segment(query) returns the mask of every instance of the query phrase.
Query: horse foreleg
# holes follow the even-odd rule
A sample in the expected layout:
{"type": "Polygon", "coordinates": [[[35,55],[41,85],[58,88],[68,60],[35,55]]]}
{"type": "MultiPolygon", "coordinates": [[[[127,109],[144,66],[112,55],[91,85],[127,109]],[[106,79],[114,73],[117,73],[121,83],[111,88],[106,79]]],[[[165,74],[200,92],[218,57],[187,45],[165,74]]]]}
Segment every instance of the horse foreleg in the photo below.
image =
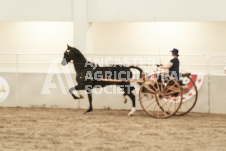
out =
{"type": "Polygon", "coordinates": [[[123,101],[126,105],[127,101],[127,95],[123,94],[123,101]]]}
{"type": "Polygon", "coordinates": [[[88,110],[83,114],[85,114],[92,111],[93,110],[92,105],[92,93],[91,93],[87,91],[88,93],[89,105],[90,105],[88,110]]]}
{"type": "Polygon", "coordinates": [[[76,99],[82,99],[83,97],[83,96],[78,94],[77,89],[76,91],[77,86],[70,88],[69,91],[73,98],[76,99]]]}

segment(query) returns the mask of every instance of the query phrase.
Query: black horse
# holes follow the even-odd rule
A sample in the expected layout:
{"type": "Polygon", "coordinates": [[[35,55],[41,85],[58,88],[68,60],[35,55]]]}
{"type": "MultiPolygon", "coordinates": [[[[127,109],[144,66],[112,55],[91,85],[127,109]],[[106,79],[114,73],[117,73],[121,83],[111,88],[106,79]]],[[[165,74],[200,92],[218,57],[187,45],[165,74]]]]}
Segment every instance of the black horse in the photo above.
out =
{"type": "Polygon", "coordinates": [[[106,67],[99,67],[99,65],[97,65],[87,60],[81,52],[77,49],[68,45],[67,44],[68,49],[64,52],[64,56],[61,65],[65,65],[71,61],[72,59],[73,61],[74,67],[77,74],[76,75],[76,80],[78,84],[78,85],[69,89],[69,91],[73,97],[75,99],[79,99],[84,97],[80,95],[76,96],[73,92],[73,91],[78,90],[87,90],[90,105],[89,109],[85,112],[85,114],[92,111],[93,110],[92,105],[92,96],[91,89],[98,87],[104,87],[108,85],[116,85],[123,89],[124,93],[124,95],[123,93],[125,104],[126,102],[126,96],[128,95],[132,101],[132,105],[133,105],[132,109],[129,114],[130,115],[131,115],[136,111],[135,106],[135,96],[131,91],[135,89],[127,80],[132,78],[133,74],[130,70],[132,68],[139,70],[140,74],[140,78],[143,71],[138,67],[133,66],[127,67],[126,67],[122,65],[114,65],[106,67]],[[121,80],[120,82],[116,81],[111,82],[107,81],[103,81],[103,79],[116,79],[121,80]]]}

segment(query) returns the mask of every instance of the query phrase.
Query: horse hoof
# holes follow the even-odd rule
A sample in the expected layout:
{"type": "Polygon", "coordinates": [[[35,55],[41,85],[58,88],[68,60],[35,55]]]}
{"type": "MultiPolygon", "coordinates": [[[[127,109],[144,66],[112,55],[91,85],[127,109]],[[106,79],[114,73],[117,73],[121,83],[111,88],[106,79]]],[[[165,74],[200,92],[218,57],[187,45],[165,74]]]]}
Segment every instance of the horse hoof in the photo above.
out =
{"type": "Polygon", "coordinates": [[[129,113],[128,116],[132,116],[134,115],[129,113]]]}
{"type": "Polygon", "coordinates": [[[86,114],[89,112],[87,111],[85,112],[83,113],[86,114]]]}
{"type": "Polygon", "coordinates": [[[75,97],[77,96],[73,97],[75,100],[78,99],[79,99],[79,97],[75,97]]]}
{"type": "Polygon", "coordinates": [[[73,93],[72,95],[74,99],[79,99],[81,97],[79,96],[75,96],[73,93]]]}
{"type": "Polygon", "coordinates": [[[79,95],[79,99],[82,99],[85,98],[81,95],[79,95]]]}
{"type": "Polygon", "coordinates": [[[126,96],[123,96],[123,101],[126,105],[127,102],[127,100],[126,96]]]}
{"type": "Polygon", "coordinates": [[[132,116],[133,114],[136,110],[136,108],[134,106],[130,112],[129,112],[128,116],[132,116]]]}
{"type": "Polygon", "coordinates": [[[78,96],[72,95],[74,99],[82,99],[85,98],[81,95],[78,96]]]}
{"type": "Polygon", "coordinates": [[[88,110],[83,114],[86,114],[92,111],[92,109],[90,109],[88,110]]]}
{"type": "Polygon", "coordinates": [[[125,105],[127,103],[127,99],[125,99],[124,102],[125,105]]]}

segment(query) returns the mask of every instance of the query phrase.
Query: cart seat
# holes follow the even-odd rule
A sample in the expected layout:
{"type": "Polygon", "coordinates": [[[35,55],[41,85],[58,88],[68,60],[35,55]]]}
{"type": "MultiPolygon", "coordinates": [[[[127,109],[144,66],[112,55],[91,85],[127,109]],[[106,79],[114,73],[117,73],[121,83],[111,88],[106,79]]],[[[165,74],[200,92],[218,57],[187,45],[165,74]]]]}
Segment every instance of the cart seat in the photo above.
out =
{"type": "Polygon", "coordinates": [[[191,73],[182,73],[182,77],[190,77],[191,75],[191,73]]]}

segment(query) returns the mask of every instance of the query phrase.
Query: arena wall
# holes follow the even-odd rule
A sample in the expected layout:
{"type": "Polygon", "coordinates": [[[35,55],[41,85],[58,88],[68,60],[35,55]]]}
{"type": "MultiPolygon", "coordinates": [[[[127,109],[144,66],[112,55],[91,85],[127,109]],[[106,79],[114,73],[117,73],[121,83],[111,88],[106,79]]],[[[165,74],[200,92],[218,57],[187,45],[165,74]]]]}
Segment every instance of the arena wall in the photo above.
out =
{"type": "Polygon", "coordinates": [[[221,12],[225,11],[223,6],[225,6],[226,2],[221,0],[207,0],[209,1],[203,0],[188,0],[190,1],[184,0],[149,0],[88,0],[88,20],[91,22],[148,22],[157,20],[158,21],[226,21],[226,15],[221,12]],[[191,12],[192,9],[192,14],[191,12]]]}
{"type": "Polygon", "coordinates": [[[217,113],[226,113],[225,107],[226,107],[226,76],[224,75],[219,76],[213,75],[211,75],[210,78],[210,93],[210,112],[217,113]]]}
{"type": "Polygon", "coordinates": [[[1,5],[0,6],[0,21],[72,21],[72,0],[31,0],[33,1],[27,0],[0,0],[1,5]]]}
{"type": "Polygon", "coordinates": [[[164,0],[160,1],[152,0],[56,0],[32,0],[34,1],[26,0],[0,0],[1,3],[0,8],[0,21],[22,22],[33,21],[39,22],[46,21],[66,22],[65,21],[73,22],[74,31],[71,33],[74,37],[73,44],[83,52],[87,52],[92,51],[92,42],[90,32],[90,27],[92,23],[101,22],[165,22],[215,22],[226,21],[226,12],[224,14],[226,2],[222,0],[189,0],[191,1],[183,0],[170,0],[172,1],[164,0]]]}
{"type": "MultiPolygon", "coordinates": [[[[1,76],[6,79],[10,86],[10,94],[6,100],[0,103],[0,107],[49,107],[68,108],[72,108],[76,109],[79,108],[86,109],[89,107],[88,98],[84,91],[79,92],[84,96],[84,99],[77,100],[73,100],[72,96],[68,92],[69,87],[68,86],[64,74],[61,74],[62,79],[64,84],[63,86],[66,91],[66,95],[62,89],[62,85],[59,84],[59,80],[55,74],[50,82],[56,84],[56,88],[50,88],[50,94],[41,94],[43,89],[47,74],[45,73],[17,73],[19,74],[11,73],[1,73],[1,76]]],[[[209,76],[205,75],[203,83],[199,91],[198,98],[198,102],[192,112],[200,112],[209,113],[207,112],[216,113],[226,113],[225,106],[226,94],[225,94],[226,76],[210,76],[210,88],[209,90],[208,77],[209,76]],[[219,90],[219,85],[223,86],[219,90]]],[[[104,93],[98,94],[93,94],[93,105],[94,109],[131,109],[132,105],[130,100],[128,98],[127,104],[123,103],[121,94],[108,94],[104,93]]],[[[138,96],[136,93],[136,99],[137,109],[142,109],[140,105],[138,96]]],[[[100,90],[95,90],[96,92],[100,92],[100,90]]],[[[72,77],[76,76],[73,73],[72,77]]]]}
{"type": "Polygon", "coordinates": [[[1,0],[0,11],[0,21],[74,21],[74,15],[81,17],[83,15],[76,13],[82,10],[82,14],[88,14],[83,16],[83,18],[87,18],[87,22],[148,22],[155,21],[154,16],[157,21],[226,21],[226,16],[224,12],[224,7],[226,4],[226,2],[221,0],[189,0],[191,1],[183,0],[170,0],[172,1],[164,0],[161,1],[151,0],[86,0],[33,0],[32,2],[29,0],[1,0]],[[192,13],[190,13],[192,9],[192,13]]]}

